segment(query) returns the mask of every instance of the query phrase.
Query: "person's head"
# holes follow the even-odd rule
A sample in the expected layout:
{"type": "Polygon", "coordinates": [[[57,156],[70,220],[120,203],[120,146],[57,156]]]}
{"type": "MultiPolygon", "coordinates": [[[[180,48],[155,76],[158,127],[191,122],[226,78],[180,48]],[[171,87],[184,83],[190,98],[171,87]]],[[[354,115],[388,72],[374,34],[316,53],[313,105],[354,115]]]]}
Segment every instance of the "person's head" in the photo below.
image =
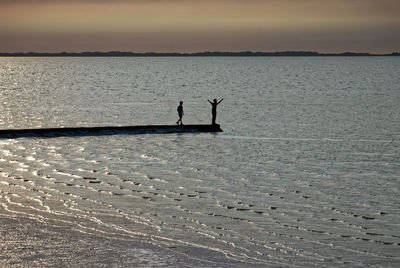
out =
{"type": "Polygon", "coordinates": [[[217,103],[217,99],[214,99],[213,102],[216,103],[217,103]]]}
{"type": "Polygon", "coordinates": [[[183,101],[180,101],[180,105],[183,105],[183,101]]]}

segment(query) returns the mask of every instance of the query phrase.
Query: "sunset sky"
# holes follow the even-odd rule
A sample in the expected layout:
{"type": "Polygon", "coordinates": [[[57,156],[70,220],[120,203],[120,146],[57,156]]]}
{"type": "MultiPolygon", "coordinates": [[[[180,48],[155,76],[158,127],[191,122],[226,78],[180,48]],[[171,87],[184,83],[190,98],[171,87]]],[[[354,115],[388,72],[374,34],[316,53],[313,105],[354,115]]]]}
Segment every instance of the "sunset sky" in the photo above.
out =
{"type": "Polygon", "coordinates": [[[71,52],[94,51],[175,52],[226,51],[272,51],[301,50],[325,52],[342,52],[346,51],[384,53],[400,51],[400,0],[130,0],[0,0],[0,52],[57,52],[66,51],[71,52]]]}

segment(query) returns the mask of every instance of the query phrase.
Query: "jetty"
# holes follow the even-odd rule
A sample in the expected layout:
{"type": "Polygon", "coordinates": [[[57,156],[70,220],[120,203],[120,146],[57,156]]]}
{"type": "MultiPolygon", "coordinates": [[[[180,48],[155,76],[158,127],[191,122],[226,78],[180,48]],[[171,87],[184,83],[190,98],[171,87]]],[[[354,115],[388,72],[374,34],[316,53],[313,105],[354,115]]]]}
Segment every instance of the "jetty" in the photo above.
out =
{"type": "Polygon", "coordinates": [[[222,130],[218,124],[212,125],[201,125],[153,125],[131,126],[111,126],[89,127],[71,127],[49,128],[39,128],[17,129],[0,129],[0,138],[10,138],[33,137],[46,137],[51,138],[55,137],[82,136],[93,136],[116,135],[127,135],[150,134],[160,134],[183,133],[197,133],[218,132],[222,132],[222,130]]]}

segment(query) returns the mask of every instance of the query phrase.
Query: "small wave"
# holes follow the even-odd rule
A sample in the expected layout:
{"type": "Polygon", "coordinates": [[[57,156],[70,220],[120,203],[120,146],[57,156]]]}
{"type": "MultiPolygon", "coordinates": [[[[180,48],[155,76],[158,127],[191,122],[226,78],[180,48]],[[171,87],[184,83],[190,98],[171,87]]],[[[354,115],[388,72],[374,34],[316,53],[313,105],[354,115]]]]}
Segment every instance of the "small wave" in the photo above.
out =
{"type": "Polygon", "coordinates": [[[12,152],[6,149],[1,149],[3,150],[0,150],[1,153],[3,153],[3,155],[9,157],[9,156],[13,156],[13,154],[11,153],[12,152]]]}
{"type": "Polygon", "coordinates": [[[28,161],[35,161],[36,159],[32,156],[27,156],[26,159],[28,161]]]}
{"type": "Polygon", "coordinates": [[[264,140],[268,141],[271,140],[292,141],[303,141],[307,142],[311,141],[326,142],[364,142],[383,143],[390,143],[394,141],[392,140],[388,140],[382,139],[384,140],[376,139],[346,139],[324,138],[301,138],[279,137],[259,137],[255,136],[227,135],[218,135],[219,138],[226,139],[231,139],[252,140],[264,140]]]}

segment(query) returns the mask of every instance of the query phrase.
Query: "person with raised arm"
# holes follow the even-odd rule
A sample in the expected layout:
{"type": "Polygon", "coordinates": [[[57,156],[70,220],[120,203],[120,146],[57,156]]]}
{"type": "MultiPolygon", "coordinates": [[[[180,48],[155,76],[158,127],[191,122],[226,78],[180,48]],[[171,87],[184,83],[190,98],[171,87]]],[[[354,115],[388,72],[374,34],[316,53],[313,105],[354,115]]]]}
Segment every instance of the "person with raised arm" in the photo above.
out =
{"type": "Polygon", "coordinates": [[[217,105],[223,101],[223,99],[222,99],[218,102],[217,103],[217,99],[214,99],[212,103],[209,99],[208,101],[212,106],[212,125],[216,125],[217,108],[217,105]]]}

